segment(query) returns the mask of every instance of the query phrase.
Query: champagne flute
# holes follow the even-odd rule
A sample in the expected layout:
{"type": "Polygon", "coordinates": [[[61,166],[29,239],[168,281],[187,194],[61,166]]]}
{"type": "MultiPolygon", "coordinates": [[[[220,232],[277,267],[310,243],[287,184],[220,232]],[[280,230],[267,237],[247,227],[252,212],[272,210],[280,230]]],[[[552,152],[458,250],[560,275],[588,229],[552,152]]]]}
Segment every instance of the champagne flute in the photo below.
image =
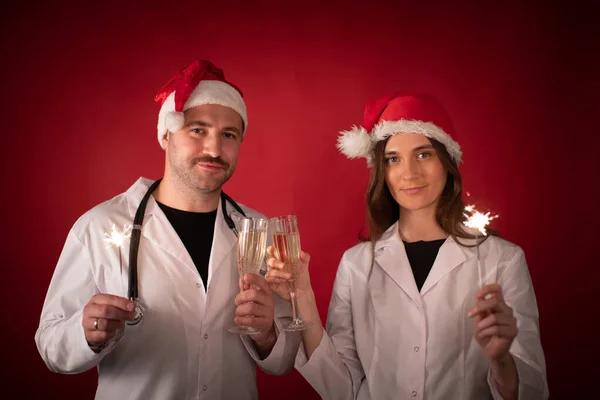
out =
{"type": "Polygon", "coordinates": [[[310,324],[303,320],[299,314],[296,293],[295,281],[298,275],[301,249],[300,242],[300,236],[298,228],[297,219],[296,215],[286,215],[270,219],[270,225],[273,237],[273,246],[275,250],[275,257],[284,263],[283,271],[288,272],[292,274],[292,278],[288,280],[289,293],[292,307],[293,317],[291,322],[282,328],[286,331],[301,331],[310,328],[310,324]]]}
{"type": "MultiPolygon", "coordinates": [[[[268,224],[268,220],[261,218],[240,218],[240,229],[238,239],[237,258],[239,276],[242,280],[245,273],[260,274],[261,267],[265,259],[268,224]]],[[[236,325],[228,329],[229,332],[250,335],[260,333],[257,329],[247,326],[236,325]]],[[[244,283],[242,291],[248,289],[244,283]]]]}

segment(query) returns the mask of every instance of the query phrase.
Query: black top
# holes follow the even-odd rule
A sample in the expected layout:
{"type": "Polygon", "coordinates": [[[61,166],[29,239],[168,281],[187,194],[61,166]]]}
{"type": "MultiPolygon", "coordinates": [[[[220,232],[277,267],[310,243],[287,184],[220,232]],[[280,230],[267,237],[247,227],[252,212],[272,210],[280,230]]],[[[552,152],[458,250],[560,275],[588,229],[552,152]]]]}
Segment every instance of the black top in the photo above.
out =
{"type": "Polygon", "coordinates": [[[179,210],[157,202],[158,204],[177,233],[192,259],[204,283],[204,287],[207,288],[208,272],[208,268],[214,232],[217,210],[209,212],[192,212],[179,210]]]}
{"type": "Polygon", "coordinates": [[[447,239],[439,239],[441,240],[427,241],[407,242],[403,241],[408,259],[419,291],[420,291],[433,265],[439,250],[445,241],[447,239]]]}

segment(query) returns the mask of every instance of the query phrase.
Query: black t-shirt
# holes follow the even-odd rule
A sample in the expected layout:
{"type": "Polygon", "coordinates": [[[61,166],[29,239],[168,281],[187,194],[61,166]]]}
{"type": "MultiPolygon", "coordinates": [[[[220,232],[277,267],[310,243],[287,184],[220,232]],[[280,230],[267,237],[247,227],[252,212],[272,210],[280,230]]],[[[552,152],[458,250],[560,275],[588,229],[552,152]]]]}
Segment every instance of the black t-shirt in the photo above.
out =
{"type": "Polygon", "coordinates": [[[441,240],[427,241],[407,242],[403,241],[408,259],[419,291],[420,291],[433,265],[439,250],[445,241],[447,239],[439,239],[441,240]]]}
{"type": "Polygon", "coordinates": [[[179,210],[157,202],[158,204],[177,233],[192,259],[203,281],[206,289],[208,277],[208,268],[214,232],[214,228],[217,210],[209,212],[192,212],[179,210]]]}

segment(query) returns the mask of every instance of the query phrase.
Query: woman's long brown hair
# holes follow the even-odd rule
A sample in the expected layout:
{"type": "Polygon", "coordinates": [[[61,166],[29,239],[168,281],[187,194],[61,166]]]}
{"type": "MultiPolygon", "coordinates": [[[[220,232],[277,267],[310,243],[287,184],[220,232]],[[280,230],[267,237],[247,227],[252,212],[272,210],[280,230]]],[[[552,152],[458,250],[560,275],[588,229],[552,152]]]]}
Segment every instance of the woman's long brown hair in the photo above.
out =
{"type": "MultiPolygon", "coordinates": [[[[385,149],[388,139],[377,142],[374,149],[372,169],[366,197],[368,236],[360,239],[364,241],[370,241],[372,246],[372,264],[374,261],[374,254],[375,244],[387,229],[399,219],[400,207],[392,195],[385,181],[386,166],[385,149]]],[[[460,239],[475,239],[476,237],[467,231],[463,223],[464,219],[464,204],[462,198],[462,179],[457,164],[450,156],[445,146],[433,139],[429,139],[447,172],[447,180],[438,203],[436,215],[436,221],[445,232],[461,245],[469,246],[460,242],[460,239]]]]}

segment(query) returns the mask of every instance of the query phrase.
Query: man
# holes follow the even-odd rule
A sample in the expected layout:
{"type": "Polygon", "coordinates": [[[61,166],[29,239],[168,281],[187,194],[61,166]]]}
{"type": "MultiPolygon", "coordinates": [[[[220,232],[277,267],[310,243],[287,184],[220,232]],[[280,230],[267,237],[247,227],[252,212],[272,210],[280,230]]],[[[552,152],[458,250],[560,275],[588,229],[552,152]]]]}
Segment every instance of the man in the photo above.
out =
{"type": "Polygon", "coordinates": [[[158,121],[158,139],[166,154],[164,177],[154,182],[142,177],[124,193],[95,207],[79,218],[70,231],[49,287],[35,339],[39,352],[49,368],[57,373],[79,373],[98,366],[99,375],[96,399],[257,399],[255,364],[269,374],[284,374],[292,368],[299,343],[299,334],[282,332],[280,318],[289,316],[289,307],[282,303],[274,304],[274,298],[263,277],[255,274],[245,275],[243,284],[239,279],[236,256],[237,238],[232,216],[233,211],[256,217],[262,214],[237,204],[223,194],[221,188],[234,172],[240,145],[247,127],[247,112],[240,90],[225,80],[223,72],[209,61],[198,60],[183,69],[160,90],[155,99],[161,106],[158,121]],[[227,332],[235,324],[250,326],[258,330],[258,334],[247,336],[227,332]],[[254,288],[240,293],[240,286],[254,288]],[[129,266],[137,256],[137,268],[129,266]]]}

